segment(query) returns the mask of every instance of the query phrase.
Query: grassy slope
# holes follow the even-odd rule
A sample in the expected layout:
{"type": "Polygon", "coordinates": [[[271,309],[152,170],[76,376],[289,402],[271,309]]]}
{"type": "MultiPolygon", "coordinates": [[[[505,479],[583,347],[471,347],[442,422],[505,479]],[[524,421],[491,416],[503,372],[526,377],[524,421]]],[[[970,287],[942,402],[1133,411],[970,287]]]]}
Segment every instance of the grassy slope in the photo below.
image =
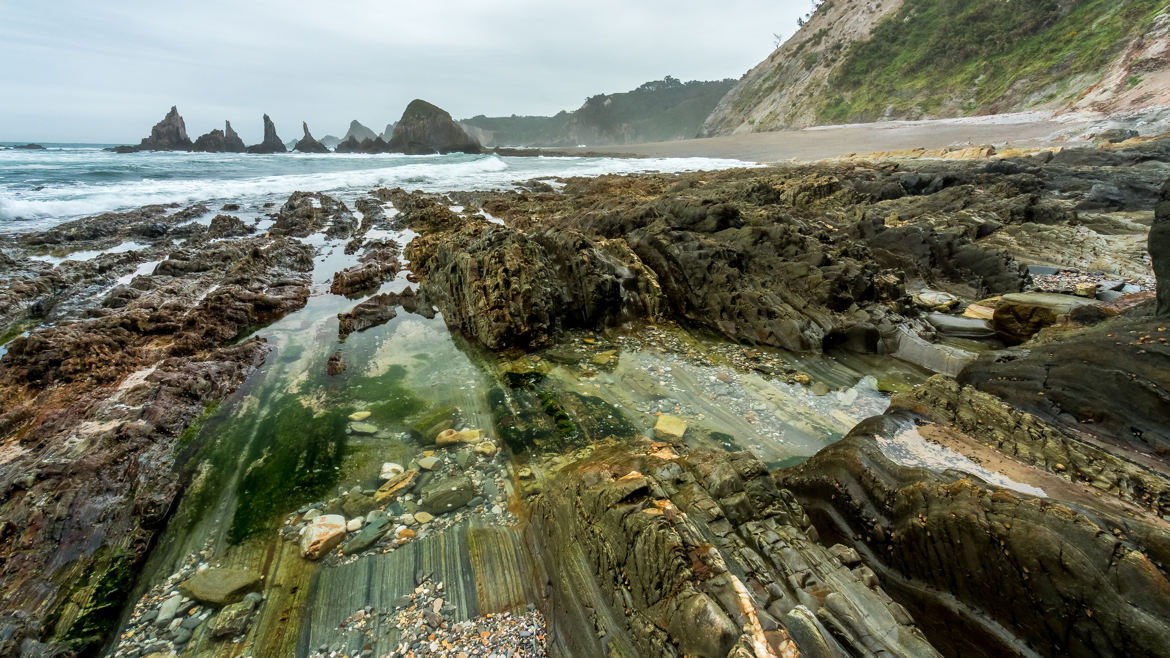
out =
{"type": "Polygon", "coordinates": [[[1070,100],[1083,89],[1068,87],[1074,78],[1102,71],[1131,35],[1143,33],[1157,15],[1167,8],[1167,0],[905,0],[903,8],[877,25],[870,40],[854,45],[829,80],[828,86],[813,102],[819,104],[818,117],[821,123],[847,123],[877,120],[891,107],[895,116],[916,108],[927,114],[971,114],[1027,109],[1018,105],[1070,100]]]}
{"type": "Polygon", "coordinates": [[[592,96],[575,112],[562,112],[552,117],[525,116],[497,117],[479,116],[464,120],[466,124],[498,132],[496,142],[511,145],[576,145],[579,135],[573,131],[584,129],[604,133],[613,141],[621,141],[623,127],[628,127],[638,141],[660,141],[693,137],[698,133],[704,120],[735,81],[730,79],[710,82],[693,81],[684,83],[672,80],[650,82],[630,92],[592,96]]]}

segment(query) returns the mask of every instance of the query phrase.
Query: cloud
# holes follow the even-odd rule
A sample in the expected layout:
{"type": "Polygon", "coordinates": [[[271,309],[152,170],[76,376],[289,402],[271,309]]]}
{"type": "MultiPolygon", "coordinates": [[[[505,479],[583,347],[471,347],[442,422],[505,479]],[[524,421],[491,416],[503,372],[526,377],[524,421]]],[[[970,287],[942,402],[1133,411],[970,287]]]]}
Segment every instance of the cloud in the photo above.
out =
{"type": "Polygon", "coordinates": [[[669,74],[682,79],[736,78],[770,53],[774,32],[791,33],[807,2],[727,0],[717,3],[695,0],[624,2],[605,0],[569,4],[519,0],[415,3],[355,0],[328,3],[263,0],[245,3],[211,2],[174,4],[129,0],[117,2],[6,0],[0,8],[0,93],[7,99],[0,109],[0,140],[134,142],[175,103],[180,107],[193,137],[230,119],[247,142],[260,140],[260,114],[269,112],[286,138],[298,134],[300,120],[307,120],[316,135],[341,134],[353,117],[380,131],[413,97],[427,98],[461,118],[478,114],[549,114],[577,107],[590,94],[624,91],[669,74]]]}

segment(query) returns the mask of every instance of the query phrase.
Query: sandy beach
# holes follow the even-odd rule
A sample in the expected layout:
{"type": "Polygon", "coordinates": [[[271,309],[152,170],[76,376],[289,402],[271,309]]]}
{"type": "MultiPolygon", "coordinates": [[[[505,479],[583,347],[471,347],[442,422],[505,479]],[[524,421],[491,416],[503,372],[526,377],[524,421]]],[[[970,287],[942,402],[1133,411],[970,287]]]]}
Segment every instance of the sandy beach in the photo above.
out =
{"type": "Polygon", "coordinates": [[[1096,118],[1085,115],[1069,115],[1054,117],[1047,113],[1032,112],[981,117],[919,121],[900,121],[817,127],[799,130],[741,134],[677,141],[615,146],[581,147],[577,149],[565,149],[568,153],[625,154],[649,157],[705,157],[728,158],[765,163],[793,160],[818,160],[859,154],[906,150],[918,148],[935,149],[951,146],[993,145],[997,147],[1029,148],[1062,143],[1089,126],[1096,118]]]}

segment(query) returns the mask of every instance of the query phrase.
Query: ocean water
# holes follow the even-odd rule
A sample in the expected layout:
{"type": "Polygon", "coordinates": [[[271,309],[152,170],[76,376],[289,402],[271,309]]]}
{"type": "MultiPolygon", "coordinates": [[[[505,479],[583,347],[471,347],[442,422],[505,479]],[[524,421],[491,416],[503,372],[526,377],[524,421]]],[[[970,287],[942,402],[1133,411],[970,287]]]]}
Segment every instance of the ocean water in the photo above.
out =
{"type": "Polygon", "coordinates": [[[297,190],[331,193],[348,203],[366,191],[380,187],[402,187],[409,190],[440,191],[504,188],[535,178],[602,175],[607,173],[668,172],[720,169],[749,165],[741,161],[703,158],[640,159],[544,157],[508,157],[458,154],[425,156],[346,154],[211,154],[162,152],[119,154],[103,151],[103,145],[46,144],[47,150],[0,149],[0,233],[43,230],[61,222],[103,212],[133,209],[147,204],[206,202],[213,210],[226,201],[248,205],[282,201],[297,190]]]}

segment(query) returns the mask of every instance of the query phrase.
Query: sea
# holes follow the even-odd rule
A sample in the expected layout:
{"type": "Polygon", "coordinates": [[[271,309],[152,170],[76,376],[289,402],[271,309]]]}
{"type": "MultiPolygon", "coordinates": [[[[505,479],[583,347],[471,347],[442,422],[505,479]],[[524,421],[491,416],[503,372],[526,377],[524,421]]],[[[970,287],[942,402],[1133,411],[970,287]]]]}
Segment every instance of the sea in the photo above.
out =
{"type": "Polygon", "coordinates": [[[726,169],[750,164],[736,160],[701,158],[526,157],[460,154],[411,156],[392,154],[252,154],[160,152],[118,154],[104,150],[105,144],[42,144],[46,150],[0,149],[0,233],[39,231],[69,220],[111,211],[124,211],[152,204],[191,204],[204,202],[213,210],[228,202],[256,208],[270,202],[281,203],[294,191],[326,192],[351,205],[359,195],[382,186],[434,192],[465,190],[507,189],[522,181],[575,176],[726,169]]]}

